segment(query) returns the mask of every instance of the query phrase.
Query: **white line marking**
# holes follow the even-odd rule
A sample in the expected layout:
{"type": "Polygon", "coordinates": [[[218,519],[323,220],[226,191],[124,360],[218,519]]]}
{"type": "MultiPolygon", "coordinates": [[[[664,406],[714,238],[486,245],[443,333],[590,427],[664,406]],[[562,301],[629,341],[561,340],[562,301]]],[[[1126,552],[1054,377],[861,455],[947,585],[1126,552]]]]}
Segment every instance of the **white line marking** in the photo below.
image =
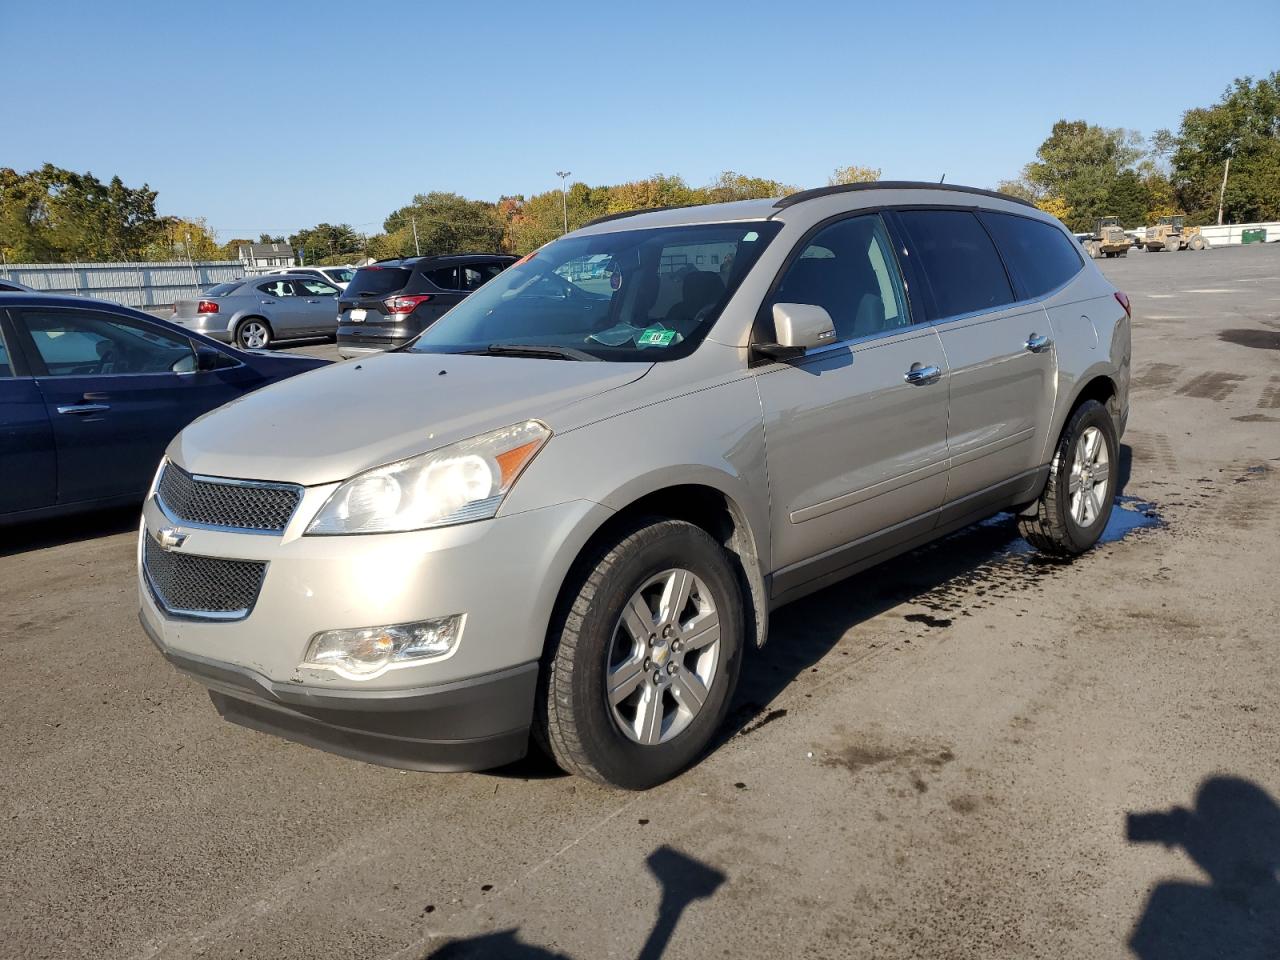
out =
{"type": "Polygon", "coordinates": [[[1200,288],[1196,289],[1188,289],[1180,292],[1195,294],[1225,294],[1237,292],[1236,290],[1225,288],[1200,288]]]}

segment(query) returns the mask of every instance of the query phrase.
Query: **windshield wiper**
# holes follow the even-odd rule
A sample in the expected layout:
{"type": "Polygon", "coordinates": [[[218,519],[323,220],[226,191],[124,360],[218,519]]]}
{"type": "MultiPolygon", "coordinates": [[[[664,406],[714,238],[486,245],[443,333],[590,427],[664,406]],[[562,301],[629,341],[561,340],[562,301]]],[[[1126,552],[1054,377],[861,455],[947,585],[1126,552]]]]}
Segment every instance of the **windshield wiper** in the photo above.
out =
{"type": "Polygon", "coordinates": [[[555,359],[581,361],[599,361],[600,358],[585,351],[570,347],[545,344],[490,343],[484,351],[491,355],[537,357],[555,359]]]}

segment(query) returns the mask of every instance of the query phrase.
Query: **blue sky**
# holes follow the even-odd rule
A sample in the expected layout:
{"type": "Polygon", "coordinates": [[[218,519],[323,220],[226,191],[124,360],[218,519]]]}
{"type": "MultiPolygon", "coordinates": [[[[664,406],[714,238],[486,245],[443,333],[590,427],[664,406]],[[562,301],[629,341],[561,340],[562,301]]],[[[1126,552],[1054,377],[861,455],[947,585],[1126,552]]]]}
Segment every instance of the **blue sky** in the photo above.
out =
{"type": "Polygon", "coordinates": [[[559,168],[588,183],[614,183],[663,171],[702,185],[727,168],[805,186],[821,185],[834,167],[851,163],[880,167],[886,178],[937,180],[987,186],[1016,173],[1061,116],[1149,132],[1177,125],[1184,108],[1213,103],[1233,77],[1280,69],[1280,4],[1273,0],[1069,4],[853,3],[505,3],[177,2],[0,2],[0,39],[8,103],[0,164],[24,170],[47,162],[158,189],[161,213],[205,217],[224,239],[340,220],[372,232],[385,215],[420,191],[447,190],[485,199],[554,188],[559,168]],[[1168,78],[1140,79],[1143,63],[1168,62],[1168,78]],[[1116,84],[1105,76],[1114,65],[1131,78],[1116,84]]]}

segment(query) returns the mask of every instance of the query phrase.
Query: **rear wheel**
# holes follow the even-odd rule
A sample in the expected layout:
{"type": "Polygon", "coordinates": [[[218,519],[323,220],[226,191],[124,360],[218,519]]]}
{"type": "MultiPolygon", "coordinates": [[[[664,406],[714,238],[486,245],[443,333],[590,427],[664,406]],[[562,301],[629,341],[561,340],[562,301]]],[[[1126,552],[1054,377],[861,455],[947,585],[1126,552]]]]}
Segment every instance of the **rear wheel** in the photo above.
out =
{"type": "Polygon", "coordinates": [[[1060,437],[1044,491],[1034,505],[1019,518],[1019,529],[1026,540],[1039,551],[1052,556],[1069,557],[1082,553],[1097,543],[1111,515],[1117,482],[1118,442],[1114,423],[1107,409],[1095,400],[1086,400],[1072,413],[1060,437]]]}
{"type": "Polygon", "coordinates": [[[725,550],[702,529],[684,522],[653,518],[639,522],[579,571],[549,636],[535,734],[563,770],[627,789],[647,789],[672,778],[699,757],[723,721],[739,674],[744,630],[743,598],[725,550]]]}
{"type": "Polygon", "coordinates": [[[264,349],[271,343],[273,335],[269,324],[264,318],[252,317],[243,320],[236,326],[235,337],[236,343],[244,349],[264,349]]]}

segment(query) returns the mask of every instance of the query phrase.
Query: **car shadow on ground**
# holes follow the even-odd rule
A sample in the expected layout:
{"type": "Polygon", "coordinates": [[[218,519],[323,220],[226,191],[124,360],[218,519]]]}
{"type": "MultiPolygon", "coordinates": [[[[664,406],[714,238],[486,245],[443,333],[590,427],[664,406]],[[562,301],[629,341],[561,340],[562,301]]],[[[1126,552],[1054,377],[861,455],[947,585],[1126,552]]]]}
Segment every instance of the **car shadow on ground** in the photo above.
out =
{"type": "MultiPolygon", "coordinates": [[[[822,669],[817,665],[858,625],[900,605],[920,605],[923,609],[907,614],[914,631],[945,629],[955,617],[967,614],[953,592],[976,584],[984,596],[1033,591],[1064,562],[1045,557],[1031,549],[1018,533],[1015,517],[1005,514],[964,529],[888,561],[772,613],[769,640],[763,650],[751,651],[745,660],[735,700],[718,742],[755,730],[785,714],[785,710],[766,710],[767,706],[804,672],[822,669]]],[[[1124,496],[1132,471],[1132,448],[1121,444],[1115,496],[1124,496]]],[[[840,654],[855,657],[867,647],[844,651],[840,654]]]]}
{"type": "MultiPolygon", "coordinates": [[[[645,863],[659,885],[660,895],[655,923],[644,943],[638,947],[637,960],[658,960],[664,953],[684,912],[696,901],[712,897],[727,878],[722,872],[670,847],[664,846],[649,854],[645,863]]],[[[428,955],[426,960],[533,960],[571,960],[570,956],[520,941],[516,927],[451,941],[428,955]]]]}
{"type": "MultiPolygon", "coordinates": [[[[1037,554],[1020,536],[1013,516],[1000,515],[907,553],[775,611],[770,620],[770,638],[763,650],[748,650],[735,697],[726,720],[709,752],[736,736],[748,734],[787,714],[785,708],[768,709],[770,704],[804,672],[820,670],[819,664],[855,626],[899,605],[916,603],[924,608],[907,615],[920,630],[946,628],[955,615],[965,615],[963,608],[953,612],[955,600],[951,593],[975,585],[992,598],[1012,591],[1031,592],[1062,566],[1064,562],[1037,554]]],[[[536,745],[531,745],[529,756],[490,774],[519,779],[545,779],[563,775],[536,745]]],[[[1125,495],[1132,471],[1132,447],[1121,443],[1116,488],[1117,500],[1125,495]]],[[[841,650],[843,655],[855,656],[863,650],[841,650]]]]}
{"type": "Polygon", "coordinates": [[[0,527],[0,557],[2,557],[134,531],[139,527],[140,504],[39,521],[0,527]]]}
{"type": "Polygon", "coordinates": [[[1160,844],[1169,850],[1182,850],[1208,880],[1165,880],[1153,886],[1127,942],[1137,960],[1207,960],[1226,956],[1236,960],[1272,960],[1280,955],[1280,805],[1257,783],[1236,777],[1214,775],[1199,786],[1191,810],[1178,806],[1162,811],[1127,814],[1126,838],[1132,844],[1160,844]]]}

